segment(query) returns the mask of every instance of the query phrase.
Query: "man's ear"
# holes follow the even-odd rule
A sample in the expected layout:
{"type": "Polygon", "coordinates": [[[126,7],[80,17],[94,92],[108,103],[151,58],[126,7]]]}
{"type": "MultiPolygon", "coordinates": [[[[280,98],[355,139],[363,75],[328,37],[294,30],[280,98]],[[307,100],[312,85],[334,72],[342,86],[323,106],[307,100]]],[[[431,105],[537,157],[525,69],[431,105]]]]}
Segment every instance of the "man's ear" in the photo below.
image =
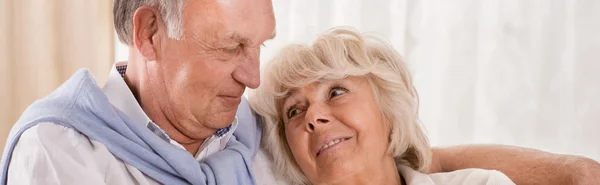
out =
{"type": "Polygon", "coordinates": [[[156,59],[158,48],[158,43],[159,37],[154,36],[158,36],[160,27],[159,26],[162,20],[158,11],[154,8],[150,6],[143,6],[138,8],[134,14],[132,22],[133,24],[133,41],[136,48],[141,54],[145,59],[151,61],[156,59]]]}

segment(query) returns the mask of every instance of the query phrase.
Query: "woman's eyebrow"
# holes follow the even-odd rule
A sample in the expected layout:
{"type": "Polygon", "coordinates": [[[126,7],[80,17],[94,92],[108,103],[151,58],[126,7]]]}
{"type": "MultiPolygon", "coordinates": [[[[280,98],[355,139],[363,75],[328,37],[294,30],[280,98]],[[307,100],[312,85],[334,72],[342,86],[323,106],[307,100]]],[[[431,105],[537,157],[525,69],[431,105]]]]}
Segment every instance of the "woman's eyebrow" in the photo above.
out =
{"type": "Polygon", "coordinates": [[[288,89],[286,93],[284,94],[282,98],[284,101],[284,102],[290,97],[291,97],[297,93],[297,90],[295,89],[288,89]]]}
{"type": "Polygon", "coordinates": [[[329,91],[332,86],[340,85],[342,84],[341,81],[337,80],[330,80],[328,81],[320,82],[316,88],[318,92],[327,91],[329,91]]]}
{"type": "Polygon", "coordinates": [[[295,89],[291,89],[283,96],[282,101],[283,99],[282,103],[283,102],[282,108],[285,109],[290,106],[289,104],[290,99],[292,99],[297,92],[297,90],[295,89]]]}

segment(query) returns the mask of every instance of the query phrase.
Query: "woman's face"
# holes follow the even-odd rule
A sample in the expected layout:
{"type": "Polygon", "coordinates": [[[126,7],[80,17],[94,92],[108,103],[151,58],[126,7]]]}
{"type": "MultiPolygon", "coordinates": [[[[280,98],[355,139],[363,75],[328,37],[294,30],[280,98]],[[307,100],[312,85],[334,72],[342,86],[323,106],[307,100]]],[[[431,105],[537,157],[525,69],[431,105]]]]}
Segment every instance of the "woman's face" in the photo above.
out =
{"type": "Polygon", "coordinates": [[[387,151],[390,130],[375,100],[371,86],[366,77],[349,77],[344,79],[311,83],[303,87],[291,89],[289,96],[283,100],[282,112],[287,140],[294,158],[299,166],[310,182],[314,184],[331,183],[383,166],[384,161],[392,156],[387,151]]]}

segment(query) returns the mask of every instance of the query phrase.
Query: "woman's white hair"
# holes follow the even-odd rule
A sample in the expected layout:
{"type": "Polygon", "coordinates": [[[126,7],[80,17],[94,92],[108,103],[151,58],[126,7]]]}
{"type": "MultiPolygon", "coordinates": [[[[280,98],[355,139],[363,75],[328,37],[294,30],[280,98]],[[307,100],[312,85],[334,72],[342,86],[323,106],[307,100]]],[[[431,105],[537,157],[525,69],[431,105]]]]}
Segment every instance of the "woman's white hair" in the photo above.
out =
{"type": "Polygon", "coordinates": [[[115,29],[119,38],[122,43],[129,45],[133,44],[132,38],[133,26],[133,15],[138,8],[142,6],[151,6],[157,8],[161,14],[161,18],[165,21],[168,33],[168,37],[174,39],[179,40],[183,38],[182,23],[182,17],[184,6],[187,0],[115,0],[113,10],[115,29]]]}
{"type": "Polygon", "coordinates": [[[375,37],[360,34],[349,28],[334,28],[324,33],[311,43],[307,45],[291,45],[283,49],[268,63],[263,71],[263,82],[257,90],[250,92],[249,102],[253,109],[262,116],[264,123],[262,145],[273,159],[274,171],[279,177],[289,181],[294,184],[310,184],[295,161],[287,142],[282,119],[282,98],[292,87],[301,87],[313,82],[340,79],[350,76],[364,76],[369,81],[382,114],[389,122],[390,134],[388,151],[395,157],[396,163],[406,165],[416,170],[423,172],[428,169],[431,159],[431,153],[428,140],[422,129],[418,120],[418,97],[412,83],[410,73],[397,52],[387,43],[375,37]]]}

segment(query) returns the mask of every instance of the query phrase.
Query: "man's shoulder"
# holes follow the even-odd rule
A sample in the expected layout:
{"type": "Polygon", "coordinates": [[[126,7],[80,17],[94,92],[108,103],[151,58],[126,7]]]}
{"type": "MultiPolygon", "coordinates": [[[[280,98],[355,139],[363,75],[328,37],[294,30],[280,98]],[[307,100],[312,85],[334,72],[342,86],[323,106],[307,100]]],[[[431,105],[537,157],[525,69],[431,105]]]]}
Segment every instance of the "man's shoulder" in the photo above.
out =
{"type": "Polygon", "coordinates": [[[145,181],[144,176],[138,171],[119,160],[115,156],[110,153],[104,145],[98,142],[91,140],[86,136],[71,128],[61,125],[48,122],[44,122],[31,127],[23,132],[19,138],[13,151],[9,164],[8,171],[9,183],[12,179],[12,184],[35,184],[34,182],[41,184],[79,184],[84,181],[89,182],[86,184],[105,184],[108,182],[114,182],[109,184],[134,184],[135,179],[127,177],[127,173],[141,178],[137,180],[145,181]]]}
{"type": "Polygon", "coordinates": [[[451,172],[431,174],[430,176],[432,180],[436,182],[436,184],[464,184],[466,185],[471,184],[494,185],[515,185],[506,175],[501,172],[494,170],[479,169],[473,168],[469,169],[464,169],[451,172]]]}
{"type": "Polygon", "coordinates": [[[98,170],[103,172],[108,163],[120,162],[102,143],[90,139],[76,130],[59,124],[44,122],[36,125],[24,131],[18,139],[16,144],[12,152],[12,156],[10,161],[11,165],[15,163],[38,163],[35,165],[52,164],[58,164],[70,166],[76,165],[98,170]]]}
{"type": "Polygon", "coordinates": [[[44,150],[55,149],[64,149],[78,147],[83,144],[84,145],[91,145],[89,138],[73,129],[62,125],[48,122],[44,122],[31,127],[24,131],[21,135],[17,141],[15,148],[22,147],[33,149],[40,149],[44,150]]]}

